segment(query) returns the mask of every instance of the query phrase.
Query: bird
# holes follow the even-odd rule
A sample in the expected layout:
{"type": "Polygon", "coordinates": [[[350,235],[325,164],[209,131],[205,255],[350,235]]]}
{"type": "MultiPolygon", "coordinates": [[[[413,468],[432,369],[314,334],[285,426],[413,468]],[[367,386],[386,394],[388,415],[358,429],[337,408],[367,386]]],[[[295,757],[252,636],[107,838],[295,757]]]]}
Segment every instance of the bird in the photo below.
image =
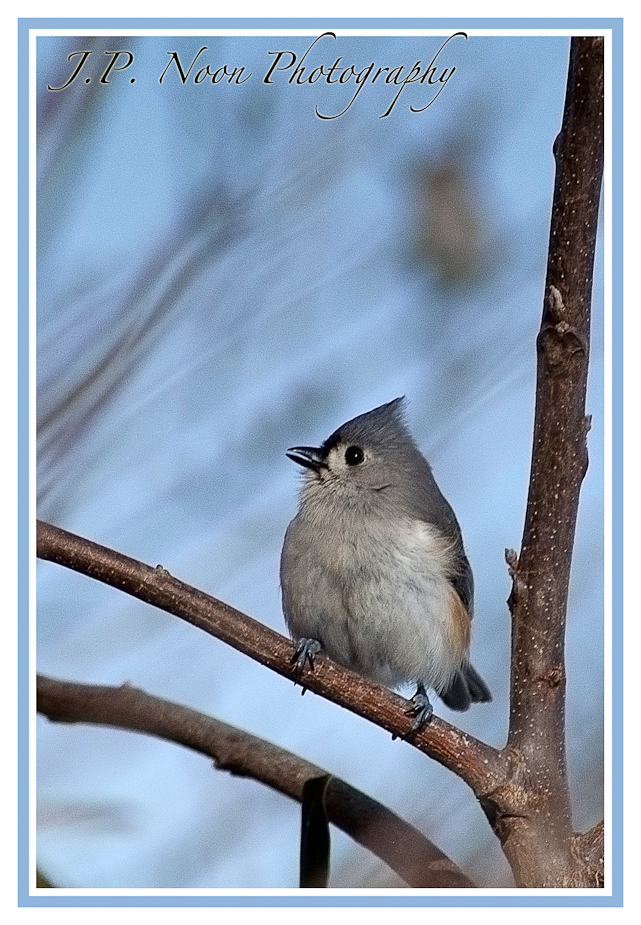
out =
{"type": "Polygon", "coordinates": [[[280,574],[283,614],[296,647],[293,660],[300,675],[319,652],[366,678],[393,689],[416,684],[408,713],[415,717],[410,732],[421,730],[434,713],[427,689],[432,689],[451,710],[466,711],[472,704],[492,701],[491,692],[469,660],[474,585],[472,572],[454,511],[439,489],[430,466],[414,440],[406,422],[406,400],[404,395],[345,422],[318,447],[304,446],[290,447],[285,454],[303,469],[298,511],[286,529],[281,555],[280,574]]]}

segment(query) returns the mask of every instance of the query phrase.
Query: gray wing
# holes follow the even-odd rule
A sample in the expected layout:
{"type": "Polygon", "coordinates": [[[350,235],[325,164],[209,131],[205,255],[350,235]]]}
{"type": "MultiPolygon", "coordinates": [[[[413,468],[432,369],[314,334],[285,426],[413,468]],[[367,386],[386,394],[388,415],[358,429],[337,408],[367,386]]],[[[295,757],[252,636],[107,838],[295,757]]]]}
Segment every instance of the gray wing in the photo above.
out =
{"type": "MultiPolygon", "coordinates": [[[[474,586],[472,570],[465,552],[461,530],[453,509],[440,491],[427,461],[422,457],[425,464],[420,484],[416,485],[413,501],[425,520],[433,524],[449,539],[454,543],[455,552],[454,563],[450,580],[465,606],[471,620],[473,615],[473,600],[474,586]]],[[[490,702],[492,698],[490,690],[473,666],[467,662],[454,676],[446,689],[438,695],[451,710],[466,711],[472,703],[490,702]]]]}
{"type": "Polygon", "coordinates": [[[453,542],[455,551],[454,561],[450,581],[462,600],[471,618],[473,614],[473,601],[474,587],[472,570],[465,552],[461,530],[453,509],[443,495],[436,482],[430,466],[421,453],[421,459],[423,464],[421,477],[413,486],[412,507],[417,510],[425,521],[436,526],[443,535],[453,542]]]}

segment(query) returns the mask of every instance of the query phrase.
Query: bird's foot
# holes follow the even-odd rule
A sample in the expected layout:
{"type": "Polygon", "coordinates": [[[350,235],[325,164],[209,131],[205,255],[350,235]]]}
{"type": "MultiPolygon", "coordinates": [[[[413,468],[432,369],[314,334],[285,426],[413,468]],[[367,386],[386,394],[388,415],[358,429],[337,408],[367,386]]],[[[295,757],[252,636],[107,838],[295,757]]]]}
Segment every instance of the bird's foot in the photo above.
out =
{"type": "Polygon", "coordinates": [[[307,666],[313,671],[314,666],[314,657],[321,649],[321,644],[318,640],[302,638],[297,643],[296,647],[290,662],[295,663],[296,673],[299,677],[307,666]]]}
{"type": "Polygon", "coordinates": [[[404,712],[408,715],[415,717],[411,726],[404,738],[406,738],[422,730],[430,721],[433,714],[433,708],[428,696],[424,685],[419,682],[417,690],[411,701],[411,706],[404,712]]]}

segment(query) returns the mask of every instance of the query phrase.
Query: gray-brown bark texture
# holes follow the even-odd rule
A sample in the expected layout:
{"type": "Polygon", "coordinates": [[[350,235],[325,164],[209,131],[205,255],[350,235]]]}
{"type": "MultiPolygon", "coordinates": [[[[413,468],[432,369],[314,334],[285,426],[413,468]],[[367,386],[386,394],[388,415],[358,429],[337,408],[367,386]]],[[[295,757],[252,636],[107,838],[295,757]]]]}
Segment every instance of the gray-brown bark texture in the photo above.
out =
{"type": "Polygon", "coordinates": [[[603,38],[573,38],[572,42],[563,126],[553,148],[557,162],[543,317],[537,344],[537,388],[531,476],[521,554],[510,559],[513,586],[510,602],[513,621],[510,723],[507,747],[514,759],[513,785],[522,793],[521,817],[511,817],[508,824],[496,819],[498,832],[517,879],[521,886],[588,886],[567,854],[571,830],[571,814],[566,765],[565,728],[565,669],[564,646],[568,589],[580,489],[588,464],[586,437],[589,427],[585,406],[589,353],[590,317],[594,258],[604,154],[603,101],[603,38]]]}

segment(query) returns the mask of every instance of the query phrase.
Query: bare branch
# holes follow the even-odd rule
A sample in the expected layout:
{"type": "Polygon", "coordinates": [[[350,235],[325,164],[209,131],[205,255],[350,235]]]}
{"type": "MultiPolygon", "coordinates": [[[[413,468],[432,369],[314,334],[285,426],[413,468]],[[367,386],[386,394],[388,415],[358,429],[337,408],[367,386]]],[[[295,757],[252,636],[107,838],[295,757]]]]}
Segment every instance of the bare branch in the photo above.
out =
{"type": "Polygon", "coordinates": [[[526,886],[557,886],[569,872],[567,864],[571,819],[565,748],[565,670],[564,647],[567,597],[580,489],[587,466],[585,399],[588,367],[590,315],[594,255],[603,164],[603,37],[572,38],[563,126],[554,146],[557,166],[542,324],[537,343],[538,358],[536,404],[531,476],[521,554],[509,560],[513,583],[509,604],[513,615],[511,709],[508,747],[514,757],[515,786],[520,778],[529,782],[521,819],[511,818],[502,839],[519,884],[526,886]]]}
{"type": "MultiPolygon", "coordinates": [[[[41,558],[55,562],[108,584],[191,623],[282,675],[297,680],[292,661],[294,647],[291,641],[228,605],[176,579],[160,566],[154,568],[54,526],[37,521],[37,554],[41,558]]],[[[306,670],[302,679],[304,687],[376,723],[399,738],[408,735],[413,719],[404,712],[408,705],[406,700],[319,655],[315,658],[313,670],[306,670]]],[[[503,762],[496,750],[434,716],[429,725],[409,740],[411,744],[457,774],[479,795],[495,789],[500,779],[503,762]]]]}
{"type": "MultiPolygon", "coordinates": [[[[129,685],[114,687],[79,684],[37,676],[37,710],[54,722],[75,722],[105,725],[145,733],[178,743],[213,759],[217,768],[239,776],[252,778],[297,801],[301,801],[305,782],[328,772],[269,742],[191,709],[150,695],[129,685]]],[[[329,820],[388,864],[410,886],[416,888],[474,888],[473,884],[453,862],[417,830],[382,805],[338,778],[331,777],[324,797],[329,820]]]]}

